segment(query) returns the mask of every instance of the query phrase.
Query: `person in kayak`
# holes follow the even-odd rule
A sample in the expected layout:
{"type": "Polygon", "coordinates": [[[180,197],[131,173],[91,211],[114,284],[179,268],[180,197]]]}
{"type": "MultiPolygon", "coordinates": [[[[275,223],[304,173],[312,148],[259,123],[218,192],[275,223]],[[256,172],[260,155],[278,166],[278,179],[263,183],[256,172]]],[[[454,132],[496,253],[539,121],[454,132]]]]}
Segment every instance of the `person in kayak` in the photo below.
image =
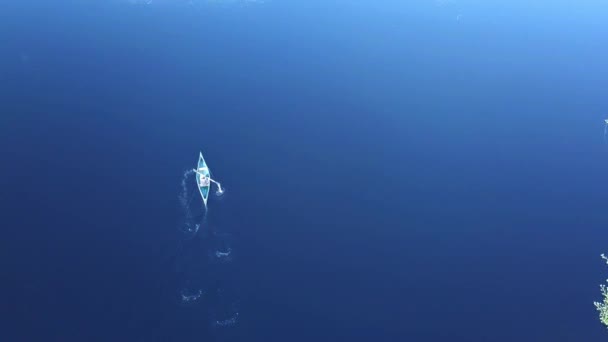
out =
{"type": "Polygon", "coordinates": [[[199,174],[200,178],[199,179],[199,183],[201,187],[206,187],[210,186],[210,178],[204,174],[200,173],[199,174]]]}

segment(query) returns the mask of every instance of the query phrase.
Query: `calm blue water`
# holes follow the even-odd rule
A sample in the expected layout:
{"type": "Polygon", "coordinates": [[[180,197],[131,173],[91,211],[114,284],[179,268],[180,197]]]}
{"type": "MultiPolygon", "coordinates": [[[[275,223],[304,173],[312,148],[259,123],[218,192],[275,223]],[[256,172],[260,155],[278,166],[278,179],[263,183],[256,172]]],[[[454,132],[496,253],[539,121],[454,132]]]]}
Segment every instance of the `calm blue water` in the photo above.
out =
{"type": "Polygon", "coordinates": [[[0,13],[0,177],[2,289],[2,341],[604,341],[608,335],[591,302],[602,299],[598,287],[608,275],[599,253],[608,252],[606,224],[608,149],[602,139],[604,118],[608,115],[607,6],[591,1],[543,4],[412,1],[273,1],[262,4],[185,7],[167,5],[129,6],[118,1],[84,5],[66,2],[3,4],[0,13]],[[195,166],[198,151],[202,149],[213,173],[228,190],[224,199],[211,198],[208,223],[190,241],[179,231],[185,219],[178,200],[184,171],[195,166]],[[215,235],[229,236],[234,258],[230,263],[213,263],[208,254],[215,235]],[[189,306],[180,302],[180,290],[194,282],[205,292],[204,298],[189,306]],[[236,323],[226,328],[212,323],[238,312],[236,323]]]}

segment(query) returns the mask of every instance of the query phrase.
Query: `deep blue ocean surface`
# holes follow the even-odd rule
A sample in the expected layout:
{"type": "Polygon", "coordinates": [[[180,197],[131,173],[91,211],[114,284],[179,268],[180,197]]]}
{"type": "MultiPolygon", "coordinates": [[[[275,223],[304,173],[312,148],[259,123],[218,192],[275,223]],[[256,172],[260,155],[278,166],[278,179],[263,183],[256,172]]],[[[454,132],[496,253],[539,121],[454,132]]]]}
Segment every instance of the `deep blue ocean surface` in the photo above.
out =
{"type": "Polygon", "coordinates": [[[196,3],[190,6],[167,0],[139,6],[119,1],[4,1],[0,6],[0,257],[2,261],[0,341],[498,341],[605,341],[608,336],[592,303],[601,300],[599,286],[608,276],[601,254],[608,251],[608,146],[603,141],[604,119],[608,118],[608,7],[599,1],[525,3],[504,1],[289,1],[196,3]],[[210,197],[207,218],[187,217],[179,200],[184,179],[190,207],[201,208],[193,177],[183,175],[194,166],[201,150],[214,175],[227,189],[224,197],[210,197]],[[183,233],[186,222],[202,224],[196,235],[183,233]],[[230,260],[220,260],[214,252],[230,250],[230,260]]]}

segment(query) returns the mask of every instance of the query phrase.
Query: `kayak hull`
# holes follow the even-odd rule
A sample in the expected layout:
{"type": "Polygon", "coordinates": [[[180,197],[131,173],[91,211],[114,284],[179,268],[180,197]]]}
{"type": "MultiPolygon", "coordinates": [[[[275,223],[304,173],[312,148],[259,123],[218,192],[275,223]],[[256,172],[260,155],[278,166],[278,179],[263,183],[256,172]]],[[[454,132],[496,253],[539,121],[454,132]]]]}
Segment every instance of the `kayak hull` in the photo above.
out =
{"type": "Polygon", "coordinates": [[[201,152],[199,155],[198,164],[197,162],[196,179],[197,185],[204,203],[205,207],[207,206],[207,202],[209,195],[211,183],[209,182],[205,185],[201,185],[201,174],[207,176],[205,177],[210,177],[210,172],[201,152]]]}

